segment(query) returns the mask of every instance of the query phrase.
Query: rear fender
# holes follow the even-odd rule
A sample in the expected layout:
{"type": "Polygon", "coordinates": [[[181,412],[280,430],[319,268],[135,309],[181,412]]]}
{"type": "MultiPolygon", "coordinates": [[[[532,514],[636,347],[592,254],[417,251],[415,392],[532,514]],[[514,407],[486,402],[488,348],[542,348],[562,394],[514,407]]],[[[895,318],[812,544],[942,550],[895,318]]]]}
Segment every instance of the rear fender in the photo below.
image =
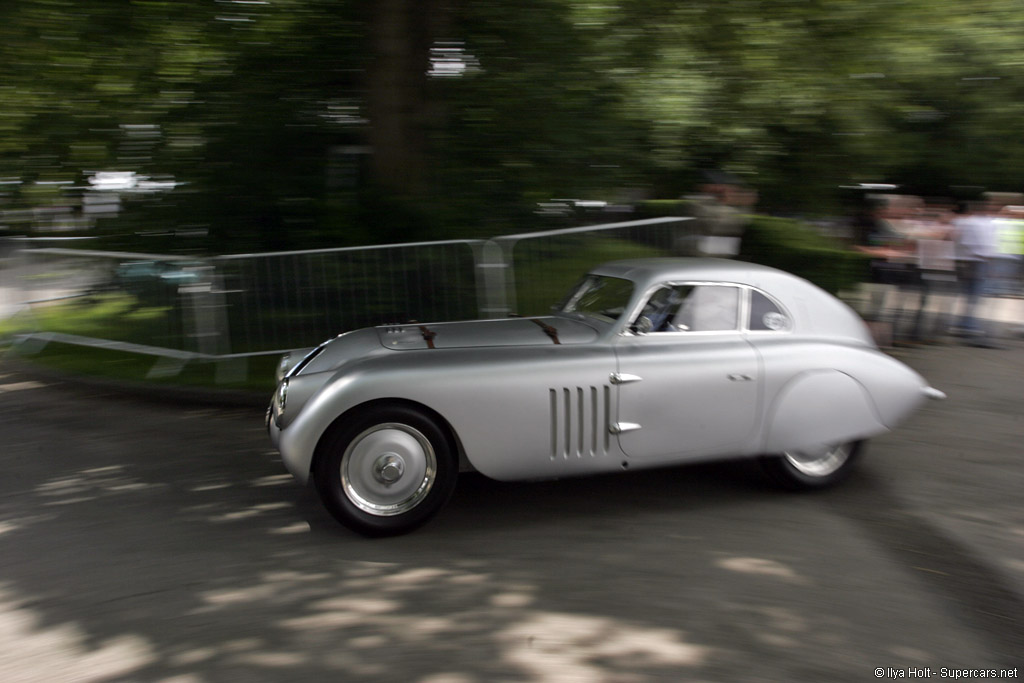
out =
{"type": "Polygon", "coordinates": [[[764,453],[778,453],[795,450],[813,451],[828,445],[868,438],[888,431],[865,388],[851,376],[837,370],[816,370],[802,373],[791,380],[780,390],[768,412],[767,435],[763,448],[764,453]]]}

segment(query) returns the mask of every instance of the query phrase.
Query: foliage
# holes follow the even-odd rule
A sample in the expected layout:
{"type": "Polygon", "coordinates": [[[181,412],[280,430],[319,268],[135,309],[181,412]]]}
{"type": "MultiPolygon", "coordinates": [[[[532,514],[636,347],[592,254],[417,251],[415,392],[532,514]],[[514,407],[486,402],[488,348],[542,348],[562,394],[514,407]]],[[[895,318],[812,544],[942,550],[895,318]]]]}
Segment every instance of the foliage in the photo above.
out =
{"type": "MultiPolygon", "coordinates": [[[[122,386],[137,387],[140,392],[152,391],[153,385],[220,390],[228,389],[259,393],[268,396],[273,391],[276,365],[279,359],[275,356],[262,356],[245,359],[245,371],[238,378],[225,382],[218,378],[217,363],[193,361],[186,364],[179,371],[167,376],[153,377],[149,374],[160,360],[151,356],[114,350],[50,342],[41,350],[30,355],[17,347],[10,352],[35,366],[49,369],[67,376],[81,376],[119,382],[122,386]]],[[[208,399],[212,394],[204,394],[208,399]]]]}
{"type": "MultiPolygon", "coordinates": [[[[812,227],[796,220],[760,215],[751,215],[747,217],[741,244],[740,258],[791,272],[811,281],[834,294],[854,287],[856,283],[867,281],[869,277],[868,264],[870,259],[862,254],[852,251],[839,241],[823,235],[812,227]]],[[[692,213],[691,203],[686,200],[653,200],[640,203],[637,211],[644,217],[669,216],[686,216],[692,213]]]]}
{"type": "Polygon", "coordinates": [[[823,236],[798,221],[764,216],[751,216],[744,233],[740,257],[745,260],[782,269],[802,277],[835,294],[853,288],[856,284],[869,280],[869,257],[845,248],[833,240],[823,236]]]}
{"type": "Polygon", "coordinates": [[[636,206],[639,217],[646,218],[651,218],[667,216],[688,216],[692,215],[692,202],[685,200],[645,200],[636,206]]]}
{"type": "Polygon", "coordinates": [[[113,292],[64,301],[44,306],[37,306],[0,322],[0,338],[23,332],[54,332],[78,335],[110,340],[176,348],[183,348],[180,314],[170,306],[142,306],[134,296],[119,292],[113,292]]]}
{"type": "MultiPolygon", "coordinates": [[[[121,292],[112,292],[40,307],[0,321],[0,345],[11,345],[16,335],[28,333],[54,332],[98,339],[182,349],[185,344],[179,311],[173,307],[141,305],[134,296],[121,292]]],[[[189,361],[165,376],[154,377],[150,374],[156,364],[162,362],[158,357],[120,350],[66,344],[51,341],[38,350],[33,343],[23,348],[16,345],[9,352],[21,356],[37,365],[73,375],[84,375],[120,381],[156,383],[194,387],[245,389],[268,392],[272,390],[276,356],[244,358],[245,369],[238,378],[225,381],[219,375],[216,362],[189,361]]]]}
{"type": "Polygon", "coordinates": [[[97,171],[117,171],[176,185],[174,190],[121,192],[125,209],[116,220],[100,219],[99,232],[210,232],[207,241],[179,242],[179,248],[235,251],[481,236],[529,229],[536,203],[558,197],[680,196],[691,190],[702,169],[728,169],[759,191],[763,210],[793,212],[832,207],[840,184],[889,180],[926,194],[946,194],[955,184],[1014,190],[1024,169],[1024,60],[1024,17],[1016,0],[925,1],[649,0],[503,2],[438,0],[277,0],[270,2],[175,3],[168,0],[23,0],[0,5],[0,97],[0,206],[6,223],[39,221],[39,208],[60,213],[78,205],[97,171]]]}
{"type": "Polygon", "coordinates": [[[516,313],[524,316],[547,315],[584,273],[600,263],[620,259],[653,257],[669,255],[668,251],[621,239],[592,236],[584,236],[577,238],[563,238],[539,247],[533,246],[530,258],[515,269],[516,287],[516,313]],[[540,250],[548,252],[543,255],[540,250]]]}

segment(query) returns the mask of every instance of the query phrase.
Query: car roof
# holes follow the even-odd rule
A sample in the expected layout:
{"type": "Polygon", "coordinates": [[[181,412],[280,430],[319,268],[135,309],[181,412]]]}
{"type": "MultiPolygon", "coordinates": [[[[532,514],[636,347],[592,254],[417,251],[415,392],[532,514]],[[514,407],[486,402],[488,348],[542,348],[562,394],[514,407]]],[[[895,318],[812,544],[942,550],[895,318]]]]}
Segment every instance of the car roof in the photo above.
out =
{"type": "Polygon", "coordinates": [[[861,318],[838,299],[803,278],[772,267],[741,261],[712,258],[648,258],[612,261],[591,269],[594,274],[627,279],[634,282],[640,294],[664,282],[690,281],[695,282],[723,282],[750,286],[763,291],[787,308],[794,318],[794,329],[799,333],[827,337],[844,337],[874,345],[861,318]]]}
{"type": "Polygon", "coordinates": [[[782,280],[793,280],[795,276],[780,270],[759,264],[716,258],[643,258],[614,261],[603,264],[592,270],[592,273],[628,279],[643,287],[667,281],[679,280],[702,281],[724,281],[760,287],[759,282],[782,280]]]}

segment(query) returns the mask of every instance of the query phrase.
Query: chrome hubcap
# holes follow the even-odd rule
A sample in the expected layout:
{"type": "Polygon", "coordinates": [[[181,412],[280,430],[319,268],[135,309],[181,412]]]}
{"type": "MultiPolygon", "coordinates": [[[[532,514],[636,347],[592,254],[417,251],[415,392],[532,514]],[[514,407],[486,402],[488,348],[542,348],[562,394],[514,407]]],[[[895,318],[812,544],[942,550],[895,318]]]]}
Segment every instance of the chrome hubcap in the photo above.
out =
{"type": "Polygon", "coordinates": [[[375,477],[378,482],[386,485],[395,483],[401,478],[404,472],[405,466],[400,456],[393,453],[389,453],[379,457],[374,466],[374,473],[375,477]]]}
{"type": "Polygon", "coordinates": [[[427,496],[436,478],[436,456],[428,439],[419,431],[408,425],[397,423],[383,423],[367,429],[352,440],[342,457],[340,469],[341,483],[346,496],[357,508],[372,515],[389,516],[401,514],[413,509],[427,496]]]}
{"type": "Polygon", "coordinates": [[[830,475],[840,469],[849,458],[852,448],[852,444],[842,444],[815,451],[795,451],[783,453],[786,460],[796,469],[805,475],[819,477],[830,475]]]}

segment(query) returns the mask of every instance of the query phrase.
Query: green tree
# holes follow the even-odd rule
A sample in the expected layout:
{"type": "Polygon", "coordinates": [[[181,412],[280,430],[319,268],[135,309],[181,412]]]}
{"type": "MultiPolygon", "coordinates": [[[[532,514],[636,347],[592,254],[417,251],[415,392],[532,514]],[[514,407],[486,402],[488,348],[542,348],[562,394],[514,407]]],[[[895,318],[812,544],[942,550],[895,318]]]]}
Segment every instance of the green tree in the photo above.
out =
{"type": "Polygon", "coordinates": [[[289,0],[184,4],[163,0],[24,0],[0,6],[0,97],[0,199],[6,209],[69,205],[96,171],[122,171],[181,183],[171,192],[133,194],[111,230],[201,227],[209,229],[211,250],[238,250],[484,235],[536,226],[535,203],[559,196],[613,198],[628,188],[667,198],[689,191],[702,169],[719,168],[738,174],[760,191],[764,208],[788,211],[828,209],[839,184],[889,180],[933,193],[955,184],[1016,190],[1020,173],[1024,19],[1015,0],[980,0],[976,2],[793,0],[540,0],[526,4],[481,0],[289,0]]]}

